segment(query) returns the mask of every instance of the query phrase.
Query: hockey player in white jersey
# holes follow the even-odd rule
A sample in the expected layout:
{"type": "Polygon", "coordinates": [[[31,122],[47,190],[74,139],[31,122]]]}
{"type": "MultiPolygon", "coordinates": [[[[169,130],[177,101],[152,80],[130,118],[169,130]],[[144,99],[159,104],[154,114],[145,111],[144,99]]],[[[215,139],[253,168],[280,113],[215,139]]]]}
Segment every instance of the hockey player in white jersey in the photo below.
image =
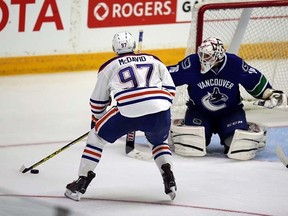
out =
{"type": "Polygon", "coordinates": [[[171,124],[171,116],[170,109],[175,93],[175,87],[172,79],[166,67],[157,57],[147,54],[138,54],[134,53],[136,45],[134,38],[129,32],[119,32],[113,38],[112,43],[112,47],[117,56],[108,61],[101,66],[98,72],[97,82],[91,97],[90,102],[92,114],[92,128],[89,133],[86,146],[83,152],[78,172],[79,178],[66,186],[65,196],[71,199],[78,201],[85,192],[87,187],[95,176],[94,170],[100,161],[103,149],[106,144],[115,142],[116,140],[132,131],[143,131],[148,141],[151,148],[154,160],[162,176],[163,180],[165,193],[173,200],[176,195],[176,185],[173,173],[172,155],[167,141],[171,124]],[[110,95],[114,98],[117,104],[107,111],[106,109],[110,104],[110,95]]]}
{"type": "Polygon", "coordinates": [[[210,143],[213,132],[219,135],[221,144],[224,146],[224,152],[230,158],[238,160],[249,160],[255,157],[257,150],[263,146],[265,139],[265,131],[256,125],[250,125],[250,130],[247,122],[245,113],[241,99],[239,85],[241,85],[254,97],[261,100],[260,104],[268,108],[272,108],[276,106],[287,106],[287,97],[281,90],[274,90],[264,75],[260,71],[248,64],[241,58],[233,54],[225,52],[223,44],[221,40],[214,37],[210,37],[203,41],[198,48],[198,53],[189,55],[185,58],[175,65],[168,66],[171,75],[176,86],[187,84],[189,99],[187,102],[187,109],[183,121],[177,120],[173,122],[171,129],[175,152],[180,155],[187,156],[202,156],[206,155],[206,148],[210,143]]]}

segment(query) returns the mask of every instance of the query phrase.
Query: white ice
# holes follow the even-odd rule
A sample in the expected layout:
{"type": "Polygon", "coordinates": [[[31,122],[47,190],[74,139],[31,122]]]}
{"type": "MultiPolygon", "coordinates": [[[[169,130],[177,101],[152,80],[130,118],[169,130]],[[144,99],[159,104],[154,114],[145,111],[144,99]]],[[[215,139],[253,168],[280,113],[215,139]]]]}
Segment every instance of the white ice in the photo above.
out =
{"type": "MultiPolygon", "coordinates": [[[[288,215],[288,171],[277,158],[275,152],[275,145],[281,145],[287,153],[288,147],[288,112],[283,110],[266,110],[248,111],[248,119],[268,126],[267,143],[266,148],[258,153],[254,161],[241,162],[228,159],[222,154],[222,148],[218,143],[217,136],[213,137],[212,143],[208,148],[209,155],[202,158],[186,158],[174,155],[174,170],[178,188],[177,195],[174,201],[170,201],[168,196],[164,192],[161,176],[153,160],[143,161],[127,157],[124,150],[124,137],[115,143],[106,147],[101,161],[95,171],[96,177],[91,184],[80,202],[75,202],[64,197],[65,185],[76,179],[81,155],[85,144],[84,140],[70,147],[38,166],[39,174],[22,173],[18,171],[22,165],[29,167],[88,131],[90,127],[90,115],[89,98],[96,80],[96,72],[89,71],[40,75],[28,75],[0,77],[0,159],[1,165],[0,172],[1,176],[0,187],[0,216],[64,215],[104,216],[136,216],[157,216],[161,215],[170,216],[194,216],[203,215],[207,216],[238,215],[263,215],[284,216],[288,215]],[[71,214],[66,211],[56,212],[54,207],[68,209],[71,214]]],[[[145,151],[149,151],[140,132],[137,138],[138,147],[145,151]]]]}

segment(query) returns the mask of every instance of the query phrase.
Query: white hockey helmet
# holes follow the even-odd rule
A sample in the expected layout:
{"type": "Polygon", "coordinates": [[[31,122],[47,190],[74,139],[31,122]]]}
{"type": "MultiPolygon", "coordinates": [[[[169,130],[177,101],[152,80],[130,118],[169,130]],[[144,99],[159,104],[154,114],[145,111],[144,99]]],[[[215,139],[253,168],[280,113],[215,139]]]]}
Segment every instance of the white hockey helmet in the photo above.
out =
{"type": "Polygon", "coordinates": [[[134,51],[136,47],[136,43],[135,40],[132,35],[132,34],[126,31],[122,32],[120,32],[115,34],[112,41],[112,45],[113,51],[117,54],[122,54],[131,52],[135,52],[134,51]]]}
{"type": "Polygon", "coordinates": [[[215,66],[215,64],[221,62],[224,58],[225,49],[224,48],[223,42],[219,39],[215,37],[210,37],[206,39],[205,39],[198,48],[198,54],[201,66],[201,73],[204,74],[208,72],[209,70],[215,66]]]}

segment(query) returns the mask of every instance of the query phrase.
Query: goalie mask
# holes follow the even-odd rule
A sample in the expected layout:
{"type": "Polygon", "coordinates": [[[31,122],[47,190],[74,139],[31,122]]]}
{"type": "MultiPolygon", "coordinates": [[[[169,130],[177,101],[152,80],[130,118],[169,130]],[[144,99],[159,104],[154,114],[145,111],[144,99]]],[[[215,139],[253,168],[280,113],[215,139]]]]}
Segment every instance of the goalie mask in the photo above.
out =
{"type": "Polygon", "coordinates": [[[116,54],[122,54],[127,53],[134,52],[134,51],[136,47],[136,43],[131,33],[124,31],[125,32],[116,33],[113,38],[112,42],[112,46],[113,50],[116,54]]]}
{"type": "Polygon", "coordinates": [[[198,54],[201,66],[201,73],[204,74],[206,73],[218,63],[222,61],[224,58],[224,54],[225,52],[223,44],[221,40],[217,38],[213,37],[210,37],[205,40],[202,43],[198,48],[198,54]]]}

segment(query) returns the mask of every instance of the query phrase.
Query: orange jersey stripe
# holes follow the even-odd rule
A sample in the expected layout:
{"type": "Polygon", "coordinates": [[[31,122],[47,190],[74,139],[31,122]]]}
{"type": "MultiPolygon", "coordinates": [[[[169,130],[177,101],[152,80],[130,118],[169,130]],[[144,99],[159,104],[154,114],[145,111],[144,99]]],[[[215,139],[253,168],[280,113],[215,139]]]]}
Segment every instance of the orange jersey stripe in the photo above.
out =
{"type": "Polygon", "coordinates": [[[121,100],[132,98],[134,97],[141,96],[151,94],[156,94],[160,93],[161,94],[165,94],[169,96],[170,96],[172,95],[167,92],[163,90],[152,90],[154,91],[149,91],[137,93],[124,96],[123,96],[119,98],[116,99],[121,100]]]}

